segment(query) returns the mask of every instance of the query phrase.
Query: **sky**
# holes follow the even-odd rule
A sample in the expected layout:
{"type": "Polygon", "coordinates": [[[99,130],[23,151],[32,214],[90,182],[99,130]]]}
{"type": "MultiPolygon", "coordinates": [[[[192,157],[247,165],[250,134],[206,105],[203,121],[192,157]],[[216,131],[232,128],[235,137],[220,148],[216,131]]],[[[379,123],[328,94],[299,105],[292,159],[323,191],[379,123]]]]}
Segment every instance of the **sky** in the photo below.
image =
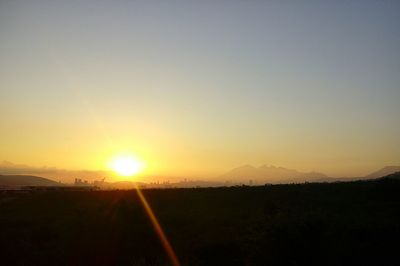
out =
{"type": "Polygon", "coordinates": [[[212,177],[244,164],[281,166],[302,171],[319,171],[331,176],[361,176],[387,165],[400,165],[400,15],[400,3],[396,1],[103,1],[12,1],[0,0],[0,159],[36,167],[44,166],[75,170],[106,170],[109,159],[119,154],[130,154],[146,163],[145,175],[212,177]]]}

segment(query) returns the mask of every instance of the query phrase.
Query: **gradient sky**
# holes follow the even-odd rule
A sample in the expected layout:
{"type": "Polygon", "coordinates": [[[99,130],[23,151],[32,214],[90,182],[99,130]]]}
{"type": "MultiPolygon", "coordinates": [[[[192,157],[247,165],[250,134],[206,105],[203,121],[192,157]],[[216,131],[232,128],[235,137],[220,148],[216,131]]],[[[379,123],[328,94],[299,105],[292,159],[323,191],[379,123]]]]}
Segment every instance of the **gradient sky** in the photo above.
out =
{"type": "Polygon", "coordinates": [[[271,164],[306,171],[316,170],[332,176],[364,175],[383,166],[400,163],[400,1],[54,1],[0,1],[0,7],[0,159],[35,166],[51,166],[68,169],[106,169],[107,160],[119,153],[132,153],[148,163],[147,174],[183,175],[211,177],[243,164],[271,164]]]}

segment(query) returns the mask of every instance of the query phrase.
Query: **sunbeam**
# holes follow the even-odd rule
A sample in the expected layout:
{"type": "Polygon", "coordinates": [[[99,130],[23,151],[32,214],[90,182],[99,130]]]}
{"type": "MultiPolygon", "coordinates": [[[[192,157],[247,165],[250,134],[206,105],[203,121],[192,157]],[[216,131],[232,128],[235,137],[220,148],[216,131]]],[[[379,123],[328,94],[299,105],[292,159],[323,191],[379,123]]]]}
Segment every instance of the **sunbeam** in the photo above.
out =
{"type": "Polygon", "coordinates": [[[157,234],[162,244],[162,245],[171,261],[172,265],[176,266],[180,266],[181,265],[178,259],[174,250],[171,245],[160,224],[157,218],[151,208],[151,207],[142,193],[139,187],[137,186],[136,185],[136,190],[140,200],[157,234]]]}

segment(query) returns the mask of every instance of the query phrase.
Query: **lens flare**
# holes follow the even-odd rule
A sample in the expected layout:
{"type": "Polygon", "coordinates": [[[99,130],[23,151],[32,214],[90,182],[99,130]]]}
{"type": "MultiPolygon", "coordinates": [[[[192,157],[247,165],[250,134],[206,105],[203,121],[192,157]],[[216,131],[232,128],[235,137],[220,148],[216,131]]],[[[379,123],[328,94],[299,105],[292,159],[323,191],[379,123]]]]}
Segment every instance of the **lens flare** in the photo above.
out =
{"type": "Polygon", "coordinates": [[[173,266],[179,266],[181,265],[172,246],[171,245],[160,224],[151,207],[142,193],[139,187],[137,186],[136,185],[136,190],[139,198],[143,206],[145,211],[149,218],[152,224],[154,229],[158,236],[165,251],[170,259],[173,266]]]}

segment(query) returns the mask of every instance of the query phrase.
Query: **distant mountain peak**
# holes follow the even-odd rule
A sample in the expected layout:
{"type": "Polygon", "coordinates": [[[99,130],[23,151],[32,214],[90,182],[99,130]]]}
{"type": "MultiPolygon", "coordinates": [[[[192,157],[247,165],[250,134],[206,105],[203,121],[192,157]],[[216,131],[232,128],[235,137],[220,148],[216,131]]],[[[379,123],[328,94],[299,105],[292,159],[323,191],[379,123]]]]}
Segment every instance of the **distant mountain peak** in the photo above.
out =
{"type": "Polygon", "coordinates": [[[257,168],[249,164],[245,164],[247,165],[243,165],[239,167],[232,169],[235,170],[252,170],[257,168]]]}
{"type": "Polygon", "coordinates": [[[274,165],[264,164],[259,167],[260,168],[275,168],[275,166],[274,165]]]}
{"type": "Polygon", "coordinates": [[[255,167],[249,164],[246,164],[240,167],[238,168],[255,168],[255,167]]]}
{"type": "Polygon", "coordinates": [[[366,178],[377,178],[389,175],[400,171],[400,166],[396,166],[392,165],[393,166],[386,166],[366,176],[366,178]]]}
{"type": "Polygon", "coordinates": [[[221,178],[225,179],[225,181],[229,181],[241,183],[246,183],[250,180],[252,180],[259,184],[266,183],[274,183],[295,182],[299,182],[310,181],[310,179],[320,179],[327,178],[327,176],[323,174],[315,172],[303,173],[296,170],[264,164],[259,167],[258,168],[250,165],[245,165],[241,167],[235,168],[220,177],[221,178]]]}

